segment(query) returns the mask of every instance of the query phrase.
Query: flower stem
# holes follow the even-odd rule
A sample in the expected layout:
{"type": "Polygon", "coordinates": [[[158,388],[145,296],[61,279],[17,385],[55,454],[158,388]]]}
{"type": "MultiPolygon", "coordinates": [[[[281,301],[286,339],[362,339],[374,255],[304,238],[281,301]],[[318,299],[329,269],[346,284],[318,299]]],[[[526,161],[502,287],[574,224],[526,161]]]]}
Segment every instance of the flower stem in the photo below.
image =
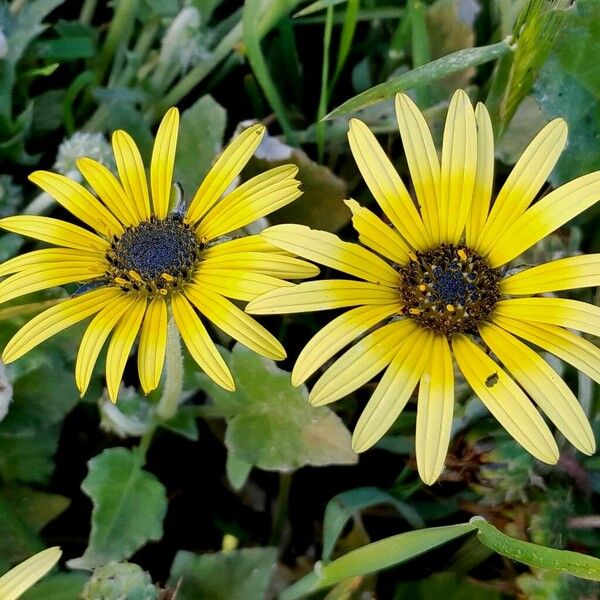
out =
{"type": "Polygon", "coordinates": [[[180,338],[176,323],[172,316],[168,323],[166,353],[166,372],[164,389],[156,410],[157,417],[162,420],[169,420],[176,415],[183,388],[183,378],[184,374],[182,350],[180,338]]]}
{"type": "Polygon", "coordinates": [[[284,528],[287,520],[289,509],[289,500],[292,478],[292,473],[288,472],[281,472],[279,480],[279,489],[273,516],[271,536],[270,537],[270,544],[280,544],[284,532],[284,528]]]}

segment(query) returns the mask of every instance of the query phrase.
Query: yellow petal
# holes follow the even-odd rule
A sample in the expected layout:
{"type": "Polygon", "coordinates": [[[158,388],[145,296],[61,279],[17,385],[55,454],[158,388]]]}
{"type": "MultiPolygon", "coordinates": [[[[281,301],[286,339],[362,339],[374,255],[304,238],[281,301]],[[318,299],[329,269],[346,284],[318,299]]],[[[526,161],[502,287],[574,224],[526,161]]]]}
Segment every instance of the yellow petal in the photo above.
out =
{"type": "Polygon", "coordinates": [[[75,371],[75,377],[76,383],[82,397],[87,390],[93,370],[100,352],[106,340],[122,316],[132,305],[136,297],[123,293],[112,301],[93,318],[83,335],[77,356],[75,371]]]}
{"type": "Polygon", "coordinates": [[[303,225],[286,224],[274,226],[264,230],[260,235],[267,241],[297,255],[370,282],[391,286],[397,286],[399,282],[399,275],[389,264],[368,250],[356,244],[342,241],[335,235],[326,231],[315,230],[303,225]]]}
{"type": "Polygon", "coordinates": [[[548,427],[531,402],[515,382],[481,349],[466,336],[462,334],[455,334],[452,339],[452,347],[459,367],[465,378],[475,393],[510,435],[530,453],[543,462],[550,464],[556,464],[559,455],[556,443],[548,427]]]}
{"type": "Polygon", "coordinates": [[[231,192],[208,213],[198,226],[196,233],[202,239],[210,240],[245,226],[264,216],[288,204],[301,195],[300,182],[294,178],[299,168],[293,165],[282,165],[255,176],[231,192]]]}
{"type": "Polygon", "coordinates": [[[499,301],[495,306],[494,315],[503,316],[519,320],[524,320],[530,322],[537,322],[566,327],[579,330],[593,335],[600,336],[600,308],[591,304],[574,300],[559,298],[530,297],[526,298],[518,298],[499,301]]]}
{"type": "Polygon", "coordinates": [[[457,90],[451,100],[445,125],[443,141],[440,182],[439,213],[445,217],[440,219],[440,229],[441,241],[456,244],[461,240],[469,212],[473,195],[477,164],[477,131],[474,110],[466,93],[462,90],[457,90]]]}
{"type": "Polygon", "coordinates": [[[162,120],[157,133],[153,149],[151,161],[151,185],[154,214],[160,219],[166,218],[168,212],[177,143],[179,124],[179,113],[176,107],[172,107],[167,112],[162,120]]]}
{"type": "Polygon", "coordinates": [[[206,248],[203,254],[204,259],[209,259],[220,257],[230,257],[235,254],[246,252],[257,252],[290,256],[288,252],[270,244],[258,235],[248,235],[225,241],[214,242],[206,248]]]}
{"type": "Polygon", "coordinates": [[[428,486],[435,483],[443,470],[451,433],[454,399],[454,381],[452,357],[448,343],[445,337],[441,335],[434,335],[431,350],[420,381],[418,403],[415,444],[418,470],[421,478],[428,486]]]}
{"type": "Polygon", "coordinates": [[[395,304],[399,303],[399,295],[397,290],[366,282],[347,280],[322,280],[305,282],[289,287],[273,290],[251,301],[246,307],[246,312],[253,314],[274,314],[307,312],[362,305],[374,305],[395,304]]]}
{"type": "Polygon", "coordinates": [[[137,336],[147,305],[147,300],[143,295],[135,298],[131,306],[124,316],[118,323],[109,342],[106,360],[106,381],[109,398],[114,403],[116,403],[120,385],[125,366],[134,342],[137,336]]]}
{"type": "Polygon", "coordinates": [[[509,227],[505,228],[503,234],[490,250],[487,258],[492,267],[496,268],[508,262],[519,255],[541,239],[573,218],[597,202],[600,198],[600,170],[578,178],[562,186],[551,192],[528,209],[509,227]]]}
{"type": "Polygon", "coordinates": [[[385,325],[360,340],[332,364],[316,383],[309,395],[310,403],[316,406],[327,404],[343,397],[358,388],[387,367],[398,351],[398,344],[417,330],[414,320],[406,319],[385,325]]]}
{"type": "Polygon", "coordinates": [[[475,115],[477,126],[477,162],[475,182],[471,207],[466,226],[466,237],[467,247],[478,248],[480,235],[488,217],[489,209],[494,178],[494,160],[495,162],[493,131],[489,114],[484,104],[478,103],[475,110],[475,115]]]}
{"type": "Polygon", "coordinates": [[[318,275],[320,271],[315,265],[299,259],[282,254],[278,254],[267,252],[251,252],[239,252],[224,254],[212,255],[207,258],[208,252],[203,255],[202,268],[211,270],[216,269],[224,271],[248,271],[273,277],[289,279],[301,279],[318,275]]]}
{"type": "Polygon", "coordinates": [[[147,182],[144,167],[140,153],[133,139],[126,132],[118,130],[113,133],[112,140],[113,150],[118,171],[123,187],[129,199],[130,206],[134,207],[139,220],[141,221],[148,220],[151,215],[149,196],[147,182]]]}
{"type": "Polygon", "coordinates": [[[8,260],[0,265],[0,276],[2,276],[24,270],[28,270],[32,267],[36,268],[42,265],[52,265],[59,266],[65,262],[72,264],[78,263],[83,264],[91,264],[100,262],[105,258],[103,254],[80,250],[57,248],[51,248],[47,249],[37,250],[20,255],[8,260]]]}
{"type": "Polygon", "coordinates": [[[580,336],[556,326],[537,323],[530,323],[494,315],[493,323],[557,356],[587,375],[600,384],[600,350],[593,344],[580,336]]]}
{"type": "Polygon", "coordinates": [[[423,250],[430,246],[430,242],[426,228],[402,180],[372,133],[364,123],[357,119],[351,119],[348,135],[351,150],[361,174],[374,197],[385,214],[400,233],[414,249],[423,250]]]}
{"type": "Polygon", "coordinates": [[[441,229],[439,209],[440,166],[438,156],[427,124],[422,114],[412,100],[406,94],[396,94],[396,115],[413,184],[424,223],[432,245],[436,245],[441,242],[441,229]]]}
{"type": "Polygon", "coordinates": [[[186,214],[186,221],[190,223],[197,223],[219,199],[239,174],[253,154],[263,138],[265,131],[264,125],[256,124],[245,130],[232,141],[224,150],[199,187],[192,201],[186,214]]]}
{"type": "Polygon", "coordinates": [[[352,341],[385,319],[399,313],[401,307],[400,303],[380,306],[362,306],[346,312],[334,319],[315,334],[301,352],[294,366],[291,377],[293,386],[299,386],[320,367],[338,352],[352,341]]]}
{"type": "Polygon", "coordinates": [[[258,296],[275,289],[293,287],[292,283],[273,277],[256,273],[239,270],[225,270],[201,264],[193,280],[202,288],[232,299],[247,301],[252,300],[258,296]]]}
{"type": "Polygon", "coordinates": [[[476,249],[481,253],[485,254],[492,250],[506,229],[515,223],[531,203],[548,177],[555,165],[565,145],[567,136],[567,126],[563,119],[556,119],[546,125],[528,146],[514,167],[499,193],[491,211],[476,249]]]}
{"type": "Polygon", "coordinates": [[[398,264],[405,264],[409,259],[409,248],[399,235],[374,214],[369,210],[361,206],[353,199],[343,200],[350,209],[352,213],[352,221],[354,229],[359,233],[359,238],[361,242],[376,252],[398,264]]]}
{"type": "Polygon", "coordinates": [[[3,575],[0,579],[0,598],[3,600],[16,600],[27,590],[45,575],[57,563],[61,556],[62,552],[59,547],[51,547],[36,554],[3,575]]]}
{"type": "Polygon", "coordinates": [[[101,277],[105,272],[105,266],[96,261],[87,263],[79,262],[71,263],[67,262],[59,263],[59,266],[45,264],[39,265],[34,270],[30,269],[12,275],[0,282],[0,304],[26,294],[45,289],[74,282],[82,282],[101,277]]]}
{"type": "Polygon", "coordinates": [[[596,286],[600,285],[600,254],[589,254],[569,257],[553,261],[524,270],[500,281],[500,289],[502,293],[507,294],[526,295],[586,287],[596,286]]]}
{"type": "Polygon", "coordinates": [[[352,448],[356,453],[364,452],[376,443],[390,428],[405,406],[413,392],[422,374],[429,357],[433,333],[422,329],[416,329],[405,338],[364,409],[355,427],[352,440],[352,448]]]}
{"type": "Polygon", "coordinates": [[[138,354],[138,368],[141,386],[146,395],[158,387],[164,363],[167,340],[167,310],[165,301],[162,296],[156,296],[148,305],[141,330],[138,354]]]}
{"type": "Polygon", "coordinates": [[[43,216],[22,215],[0,218],[0,227],[8,231],[50,243],[55,245],[95,252],[106,252],[110,247],[107,241],[92,233],[80,227],[61,220],[43,216]]]}
{"type": "Polygon", "coordinates": [[[183,340],[191,355],[198,364],[211,379],[220,386],[229,391],[235,390],[234,380],[228,368],[197,314],[188,301],[183,295],[176,294],[172,296],[171,303],[174,317],[179,331],[183,340]]]}
{"type": "Polygon", "coordinates": [[[12,362],[17,359],[48,338],[94,314],[100,311],[109,303],[114,301],[122,292],[116,288],[101,288],[67,300],[44,311],[32,319],[17,332],[7,344],[2,355],[2,360],[6,363],[12,362]]]}
{"type": "Polygon", "coordinates": [[[261,355],[276,360],[284,359],[286,355],[284,348],[278,340],[263,327],[232,303],[219,295],[208,290],[194,285],[188,285],[185,290],[186,295],[198,309],[204,315],[216,326],[235,339],[261,355]]]}
{"type": "Polygon", "coordinates": [[[591,427],[579,403],[567,385],[545,360],[527,346],[502,329],[488,322],[479,326],[479,330],[484,341],[516,380],[571,443],[585,454],[591,455],[595,450],[595,441],[591,427]]]}
{"type": "Polygon", "coordinates": [[[133,226],[139,224],[139,218],[136,212],[135,206],[131,205],[130,201],[125,192],[121,184],[106,166],[97,161],[86,157],[77,160],[77,166],[87,181],[110,211],[126,226],[133,226]]]}
{"type": "Polygon", "coordinates": [[[44,171],[36,171],[30,174],[28,178],[55,199],[66,209],[82,221],[107,237],[122,234],[124,230],[122,225],[113,214],[80,184],[60,174],[44,171]]]}

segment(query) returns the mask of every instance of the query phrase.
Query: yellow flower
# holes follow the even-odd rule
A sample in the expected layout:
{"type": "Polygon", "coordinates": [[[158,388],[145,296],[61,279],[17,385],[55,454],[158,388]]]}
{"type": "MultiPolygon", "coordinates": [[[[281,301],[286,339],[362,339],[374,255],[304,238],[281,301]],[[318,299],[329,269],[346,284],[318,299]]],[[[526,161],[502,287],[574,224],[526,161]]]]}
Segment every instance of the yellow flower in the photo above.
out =
{"type": "Polygon", "coordinates": [[[18,331],[8,343],[1,358],[7,363],[15,360],[46,339],[72,325],[93,316],[80,344],[75,371],[76,383],[82,395],[86,392],[95,362],[109,335],[105,377],[110,398],[115,402],[128,356],[139,331],[138,367],[141,385],[146,394],[158,386],[164,362],[168,320],[171,313],[187,348],[195,360],[216,383],[229,390],[234,390],[233,378],[207,332],[198,312],[226,333],[266,357],[284,359],[286,351],[274,337],[227,298],[244,301],[275,288],[291,285],[284,278],[297,279],[318,274],[318,268],[290,256],[256,235],[225,240],[218,239],[293,201],[301,194],[295,165],[283,165],[256,176],[224,196],[265,135],[263,125],[253,125],[232,141],[213,166],[186,209],[180,204],[170,211],[173,171],[179,124],[179,112],[174,107],[168,111],[159,127],[152,154],[149,187],[140,154],[132,138],[123,131],[115,131],[112,141],[120,182],[104,165],[84,157],[76,164],[98,197],[67,177],[46,171],[35,171],[29,178],[96,233],[64,221],[42,216],[12,216],[0,220],[0,228],[59,246],[27,253],[0,264],[0,276],[11,275],[0,283],[0,303],[37,290],[75,282],[87,282],[74,296],[39,314],[18,331]]]}
{"type": "Polygon", "coordinates": [[[58,561],[62,553],[59,547],[52,547],[38,553],[20,564],[0,577],[0,599],[5,600],[15,600],[19,597],[47,573],[58,561]]]}
{"type": "Polygon", "coordinates": [[[454,394],[453,357],[471,387],[495,417],[520,444],[538,459],[551,464],[558,460],[558,446],[531,398],[576,448],[589,455],[596,449],[592,430],[576,398],[550,365],[517,337],[549,351],[600,382],[600,350],[569,328],[600,336],[600,309],[584,302],[534,295],[600,284],[600,254],[566,258],[510,274],[505,267],[508,262],[600,199],[600,171],[570,181],[530,206],[554,166],[565,143],[568,128],[560,118],[549,123],[527,147],[490,208],[494,159],[493,137],[489,115],[481,103],[474,111],[465,92],[459,91],[452,97],[446,122],[440,162],[423,115],[406,95],[396,96],[397,119],[416,196],[416,204],[370,130],[359,119],[350,121],[349,144],[365,181],[393,228],[353,200],[347,200],[360,241],[370,249],[343,241],[332,234],[292,224],[272,227],[261,233],[264,241],[357,278],[309,282],[268,292],[247,305],[248,313],[267,314],[357,307],[337,317],[313,337],[301,353],[293,371],[293,384],[298,385],[357,337],[361,339],[326,370],[312,389],[310,401],[317,406],[342,398],[386,369],[358,422],[353,435],[353,448],[360,453],[375,444],[395,421],[419,383],[415,449],[420,476],[428,484],[435,482],[443,468],[451,430],[454,394]]]}

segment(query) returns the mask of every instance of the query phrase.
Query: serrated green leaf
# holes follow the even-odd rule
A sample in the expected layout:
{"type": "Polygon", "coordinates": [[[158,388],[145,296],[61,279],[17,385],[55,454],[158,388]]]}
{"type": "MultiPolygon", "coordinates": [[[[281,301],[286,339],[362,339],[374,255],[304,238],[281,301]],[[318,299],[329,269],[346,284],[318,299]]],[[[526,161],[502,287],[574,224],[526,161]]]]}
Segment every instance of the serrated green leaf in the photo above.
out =
{"type": "Polygon", "coordinates": [[[424,528],[424,522],[415,508],[380,489],[375,487],[363,487],[344,492],[331,499],[326,506],[323,524],[323,549],[322,556],[323,560],[328,560],[331,556],[335,543],[350,518],[357,513],[366,508],[381,504],[391,504],[413,528],[424,528]]]}
{"type": "Polygon", "coordinates": [[[466,523],[407,532],[375,542],[354,550],[326,565],[317,564],[314,571],[297,582],[283,592],[280,596],[281,600],[295,600],[315,591],[332,586],[346,578],[369,574],[407,561],[429,550],[475,530],[475,525],[466,523]]]}
{"type": "Polygon", "coordinates": [[[197,600],[201,598],[229,600],[244,600],[264,598],[273,572],[277,557],[277,548],[266,547],[237,550],[212,554],[199,555],[184,551],[177,552],[172,566],[169,583],[174,588],[181,579],[181,586],[177,594],[177,600],[197,600]]]}
{"type": "Polygon", "coordinates": [[[568,573],[588,580],[600,581],[600,559],[590,556],[575,552],[550,548],[527,542],[510,537],[501,532],[481,517],[474,517],[470,522],[478,528],[478,538],[485,545],[502,555],[533,567],[568,573]]]}
{"type": "Polygon", "coordinates": [[[348,100],[325,116],[326,120],[350,113],[393,97],[397,93],[425,85],[472,67],[478,66],[497,59],[511,50],[508,40],[504,40],[495,44],[481,47],[464,49],[432,61],[422,66],[375,86],[348,100]]]}
{"type": "Polygon", "coordinates": [[[80,600],[81,596],[81,592],[88,578],[87,574],[79,573],[59,573],[45,578],[24,594],[20,600],[80,600]]]}
{"type": "Polygon", "coordinates": [[[174,180],[179,181],[183,188],[186,199],[191,200],[201,182],[221,148],[227,118],[225,109],[209,95],[204,95],[189,108],[182,113],[175,163],[175,173],[174,180]]]}
{"type": "Polygon", "coordinates": [[[235,414],[229,421],[224,444],[238,459],[266,470],[289,471],[305,465],[352,464],[358,461],[350,446],[350,433],[341,420],[327,407],[311,407],[308,402],[308,393],[305,386],[293,388],[289,373],[278,368],[273,361],[259,356],[238,342],[231,353],[225,352],[224,357],[233,374],[237,387],[235,392],[225,391],[204,375],[199,375],[200,387],[208,393],[216,405],[235,414]]]}
{"type": "Polygon", "coordinates": [[[91,568],[105,564],[112,560],[121,560],[130,556],[149,541],[161,539],[162,533],[162,523],[167,509],[166,492],[164,486],[151,474],[142,470],[139,456],[124,448],[112,448],[105,451],[88,462],[89,471],[81,487],[94,503],[91,532],[88,546],[82,557],[72,560],[68,563],[71,568],[91,568]]]}

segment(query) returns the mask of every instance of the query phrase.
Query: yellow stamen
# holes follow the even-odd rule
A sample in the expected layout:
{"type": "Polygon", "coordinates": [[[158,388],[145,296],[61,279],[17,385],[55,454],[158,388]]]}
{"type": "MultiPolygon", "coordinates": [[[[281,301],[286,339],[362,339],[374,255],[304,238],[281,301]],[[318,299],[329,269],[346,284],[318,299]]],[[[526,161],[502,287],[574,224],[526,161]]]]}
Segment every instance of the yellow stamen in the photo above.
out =
{"type": "Polygon", "coordinates": [[[422,311],[419,309],[414,308],[410,308],[409,311],[410,314],[416,315],[420,315],[422,311]]]}
{"type": "Polygon", "coordinates": [[[123,278],[119,277],[115,277],[114,280],[117,284],[121,285],[125,285],[129,282],[123,278]]]}
{"type": "Polygon", "coordinates": [[[421,292],[425,292],[427,290],[427,286],[423,284],[421,284],[419,285],[419,289],[421,292]]]}
{"type": "Polygon", "coordinates": [[[161,277],[168,282],[172,282],[176,279],[173,276],[167,273],[163,273],[162,272],[161,277]]]}
{"type": "Polygon", "coordinates": [[[412,261],[417,262],[418,260],[417,256],[414,252],[410,251],[411,252],[408,252],[409,257],[412,261]]]}
{"type": "Polygon", "coordinates": [[[447,311],[452,313],[456,310],[454,306],[450,304],[447,304],[446,307],[447,311]]]}
{"type": "Polygon", "coordinates": [[[141,277],[137,272],[133,270],[129,270],[128,273],[131,278],[137,282],[142,282],[142,278],[141,277]]]}
{"type": "Polygon", "coordinates": [[[457,250],[457,253],[460,258],[463,262],[466,262],[468,257],[467,256],[466,252],[462,248],[457,250]]]}
{"type": "Polygon", "coordinates": [[[163,288],[159,288],[161,289],[158,289],[158,292],[162,295],[164,296],[167,295],[167,290],[163,288]]]}

